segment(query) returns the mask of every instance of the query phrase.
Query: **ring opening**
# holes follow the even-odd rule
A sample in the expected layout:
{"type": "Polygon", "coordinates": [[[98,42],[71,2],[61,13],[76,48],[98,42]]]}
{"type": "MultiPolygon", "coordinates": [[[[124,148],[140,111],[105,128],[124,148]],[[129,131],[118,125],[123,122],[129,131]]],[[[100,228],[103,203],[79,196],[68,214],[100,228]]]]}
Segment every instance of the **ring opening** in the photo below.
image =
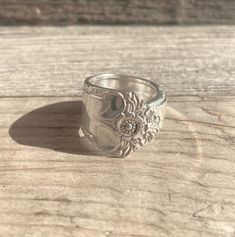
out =
{"type": "Polygon", "coordinates": [[[114,90],[129,91],[133,91],[137,93],[139,97],[147,102],[151,102],[151,101],[156,99],[159,95],[159,90],[157,86],[157,85],[150,81],[144,79],[131,76],[122,75],[110,74],[101,74],[101,75],[90,77],[87,82],[92,85],[95,86],[108,89],[114,90]]]}

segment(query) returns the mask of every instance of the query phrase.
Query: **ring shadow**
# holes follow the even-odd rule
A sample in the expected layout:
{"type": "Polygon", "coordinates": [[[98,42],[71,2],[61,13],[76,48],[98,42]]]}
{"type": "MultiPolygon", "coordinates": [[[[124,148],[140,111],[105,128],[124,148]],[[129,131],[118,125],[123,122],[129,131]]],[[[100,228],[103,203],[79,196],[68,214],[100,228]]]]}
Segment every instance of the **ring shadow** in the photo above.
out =
{"type": "Polygon", "coordinates": [[[13,123],[9,129],[9,134],[11,138],[19,144],[43,148],[46,148],[65,153],[73,154],[88,155],[93,155],[97,156],[101,155],[97,148],[84,136],[80,136],[79,133],[81,122],[82,109],[83,105],[81,101],[65,101],[57,103],[48,105],[36,109],[24,115],[18,119],[13,123]]]}

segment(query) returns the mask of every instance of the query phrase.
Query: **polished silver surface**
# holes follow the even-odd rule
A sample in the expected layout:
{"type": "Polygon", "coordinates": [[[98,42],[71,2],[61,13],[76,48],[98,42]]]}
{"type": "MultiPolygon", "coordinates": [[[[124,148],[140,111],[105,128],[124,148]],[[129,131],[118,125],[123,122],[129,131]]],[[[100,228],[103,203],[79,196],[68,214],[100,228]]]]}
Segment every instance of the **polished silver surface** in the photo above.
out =
{"type": "Polygon", "coordinates": [[[148,80],[132,76],[112,74],[101,74],[85,79],[83,87],[83,101],[84,107],[82,115],[82,125],[81,127],[85,135],[86,135],[103,151],[106,156],[115,157],[123,157],[128,156],[131,152],[136,150],[148,142],[152,141],[157,135],[162,125],[165,113],[166,99],[165,93],[161,90],[159,86],[153,82],[148,80]]]}

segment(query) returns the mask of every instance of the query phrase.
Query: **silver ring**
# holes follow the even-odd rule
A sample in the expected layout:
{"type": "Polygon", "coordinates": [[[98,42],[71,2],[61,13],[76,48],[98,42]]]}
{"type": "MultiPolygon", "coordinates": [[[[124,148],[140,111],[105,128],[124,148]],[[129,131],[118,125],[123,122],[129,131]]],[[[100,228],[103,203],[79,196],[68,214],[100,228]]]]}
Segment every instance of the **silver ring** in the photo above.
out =
{"type": "Polygon", "coordinates": [[[103,152],[106,156],[113,157],[123,157],[128,156],[131,152],[136,150],[145,144],[153,140],[159,132],[162,125],[165,114],[166,98],[165,94],[158,85],[151,81],[133,76],[112,74],[102,74],[89,77],[84,81],[82,98],[83,102],[83,109],[81,127],[83,133],[91,139],[103,152]]]}

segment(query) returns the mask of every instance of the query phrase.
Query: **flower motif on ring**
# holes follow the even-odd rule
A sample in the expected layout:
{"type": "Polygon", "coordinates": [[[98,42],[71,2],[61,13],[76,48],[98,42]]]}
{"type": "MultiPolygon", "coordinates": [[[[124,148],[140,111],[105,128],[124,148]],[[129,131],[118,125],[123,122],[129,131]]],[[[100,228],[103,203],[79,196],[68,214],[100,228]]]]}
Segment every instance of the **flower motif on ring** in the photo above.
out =
{"type": "Polygon", "coordinates": [[[133,92],[125,92],[123,95],[126,102],[126,106],[122,113],[118,116],[114,122],[114,127],[116,131],[120,134],[121,140],[118,150],[121,156],[126,156],[132,151],[139,149],[141,146],[150,141],[153,140],[158,133],[159,129],[160,116],[153,110],[142,100],[140,100],[138,96],[133,92]]]}

